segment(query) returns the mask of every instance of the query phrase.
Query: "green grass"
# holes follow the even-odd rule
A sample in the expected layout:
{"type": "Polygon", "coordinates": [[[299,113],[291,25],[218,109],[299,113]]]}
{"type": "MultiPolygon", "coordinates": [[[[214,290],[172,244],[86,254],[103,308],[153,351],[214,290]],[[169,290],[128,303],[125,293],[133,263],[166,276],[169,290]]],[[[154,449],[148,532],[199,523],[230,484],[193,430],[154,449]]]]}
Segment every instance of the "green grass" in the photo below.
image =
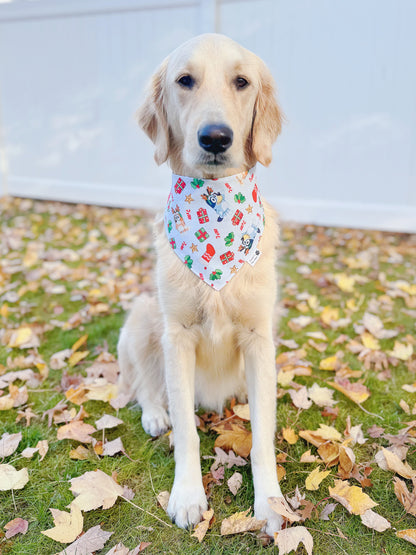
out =
{"type": "MultiPolygon", "coordinates": [[[[25,324],[41,326],[39,353],[47,364],[54,353],[71,347],[81,335],[88,334],[88,358],[67,372],[82,374],[104,347],[115,355],[118,335],[130,297],[149,288],[154,257],[151,247],[151,218],[142,212],[10,199],[3,203],[0,219],[0,244],[3,248],[0,269],[0,308],[8,306],[8,315],[0,317],[0,329],[7,330],[25,324]],[[91,315],[81,312],[87,307],[96,307],[96,300],[108,305],[105,312],[91,315]],[[55,321],[68,322],[78,313],[80,318],[74,326],[58,327],[55,321]],[[64,292],[54,293],[51,287],[64,285],[64,292]],[[17,299],[7,296],[10,291],[19,293],[17,299]],[[26,258],[31,251],[38,252],[38,257],[26,258]],[[90,293],[99,289],[99,298],[90,293]]],[[[1,462],[29,470],[29,483],[21,490],[0,492],[0,530],[11,519],[19,517],[29,520],[28,533],[7,540],[0,534],[0,554],[55,554],[65,547],[40,533],[53,525],[49,508],[65,509],[72,500],[69,479],[98,468],[109,474],[116,471],[118,483],[134,489],[134,502],[143,512],[120,498],[111,509],[92,511],[84,514],[84,531],[97,524],[113,534],[101,554],[120,542],[132,549],[142,541],[151,542],[148,553],[197,553],[211,554],[264,553],[261,541],[256,533],[225,537],[220,536],[220,524],[224,518],[254,505],[250,465],[237,469],[243,476],[243,485],[235,497],[230,494],[226,482],[236,469],[226,469],[224,483],[213,487],[210,502],[215,511],[215,522],[201,544],[186,531],[164,525],[148,513],[152,513],[167,523],[168,519],[156,500],[156,494],[172,487],[174,468],[173,454],[166,436],[151,440],[141,428],[139,410],[131,406],[115,411],[107,402],[89,401],[83,406],[89,415],[84,421],[92,424],[105,413],[117,414],[125,424],[105,433],[107,441],[120,436],[129,456],[99,457],[92,453],[89,459],[77,462],[69,457],[69,451],[79,445],[77,441],[57,440],[55,424],[50,429],[41,415],[65,397],[59,386],[63,370],[52,370],[38,389],[30,389],[28,404],[37,417],[26,427],[24,421],[16,422],[18,408],[0,412],[0,432],[22,432],[23,438],[16,452],[1,462]],[[37,454],[30,460],[19,455],[26,446],[35,446],[40,439],[49,440],[49,450],[42,463],[37,454]]],[[[282,228],[283,243],[280,263],[281,301],[287,312],[280,319],[278,335],[285,339],[293,339],[306,349],[306,359],[312,363],[313,376],[295,378],[296,383],[310,386],[316,382],[322,386],[333,379],[333,373],[319,370],[319,360],[343,350],[343,360],[352,370],[364,370],[362,361],[346,349],[346,344],[332,344],[342,332],[352,339],[358,336],[353,325],[360,322],[364,312],[378,303],[378,313],[386,328],[399,330],[398,340],[406,342],[406,336],[415,334],[415,319],[406,311],[416,308],[415,296],[392,297],[389,305],[382,301],[388,292],[382,284],[383,271],[389,281],[400,279],[415,284],[416,250],[414,240],[405,235],[296,226],[282,228]],[[339,307],[341,317],[349,316],[352,322],[342,329],[326,329],[313,309],[304,313],[314,317],[314,323],[297,332],[291,331],[287,322],[301,314],[296,295],[304,292],[317,296],[320,306],[339,307]],[[369,282],[355,285],[352,293],[343,292],[331,281],[330,274],[341,272],[366,276],[369,282]],[[369,248],[373,249],[376,262],[363,269],[349,269],[346,260],[369,248]],[[329,339],[324,355],[307,345],[308,331],[324,331],[329,339]],[[319,259],[307,263],[321,281],[300,274],[297,270],[304,259],[301,252],[318,253],[319,259]],[[357,312],[352,312],[346,303],[352,298],[363,301],[357,312]],[[401,262],[388,262],[392,253],[401,253],[401,262]]],[[[287,393],[278,400],[276,452],[287,452],[286,474],[281,483],[283,493],[292,496],[297,486],[318,509],[305,524],[314,538],[314,554],[329,555],[346,553],[355,555],[380,554],[392,555],[414,553],[414,547],[395,536],[395,531],[415,527],[415,518],[406,513],[393,492],[393,473],[381,470],[373,460],[380,446],[389,446],[386,438],[371,439],[353,448],[359,467],[372,466],[372,486],[364,490],[378,505],[375,510],[391,522],[392,528],[381,534],[365,527],[359,518],[339,505],[326,521],[319,520],[318,514],[330,499],[328,490],[337,476],[337,465],[316,492],[305,490],[305,478],[316,465],[300,464],[299,458],[309,447],[315,455],[316,449],[300,439],[292,446],[282,439],[281,428],[291,426],[296,431],[317,429],[320,423],[332,425],[343,434],[348,416],[352,425],[361,424],[365,436],[368,428],[376,424],[383,427],[386,433],[396,434],[414,417],[406,415],[398,404],[403,398],[413,407],[416,396],[402,391],[401,385],[416,381],[408,363],[400,362],[396,368],[390,365],[391,377],[382,382],[374,369],[363,372],[362,378],[372,395],[363,405],[367,412],[338,392],[334,394],[339,411],[335,420],[322,416],[320,408],[314,405],[308,410],[298,411],[287,393]]],[[[202,457],[212,455],[216,434],[199,432],[203,475],[208,472],[212,462],[202,457]]],[[[28,353],[2,344],[0,334],[0,363],[6,367],[8,358],[28,353]]],[[[416,450],[411,444],[406,461],[416,468],[416,450]]],[[[380,340],[381,351],[392,350],[395,339],[380,340]]],[[[301,546],[296,553],[306,553],[301,546]]],[[[353,478],[350,484],[359,485],[353,478]]]]}

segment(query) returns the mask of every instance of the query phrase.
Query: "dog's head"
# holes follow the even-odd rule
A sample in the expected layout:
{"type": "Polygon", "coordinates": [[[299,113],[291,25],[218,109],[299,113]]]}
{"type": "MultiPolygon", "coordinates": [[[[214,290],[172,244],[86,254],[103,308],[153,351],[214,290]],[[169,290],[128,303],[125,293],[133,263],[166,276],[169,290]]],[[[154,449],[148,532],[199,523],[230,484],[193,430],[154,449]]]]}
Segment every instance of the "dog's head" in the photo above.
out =
{"type": "Polygon", "coordinates": [[[272,76],[262,60],[227,37],[215,34],[205,34],[190,40],[175,50],[161,65],[153,77],[144,103],[138,113],[139,124],[155,144],[155,160],[159,165],[168,160],[176,173],[206,177],[221,177],[252,167],[256,161],[266,166],[270,164],[272,156],[272,145],[281,129],[282,115],[276,101],[272,76]]]}

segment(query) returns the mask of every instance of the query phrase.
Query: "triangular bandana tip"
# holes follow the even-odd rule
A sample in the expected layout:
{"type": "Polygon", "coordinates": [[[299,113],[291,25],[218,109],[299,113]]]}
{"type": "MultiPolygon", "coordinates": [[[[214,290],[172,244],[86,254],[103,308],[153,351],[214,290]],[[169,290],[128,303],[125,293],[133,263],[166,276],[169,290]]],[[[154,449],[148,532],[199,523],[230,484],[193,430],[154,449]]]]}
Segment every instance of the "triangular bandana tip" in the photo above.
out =
{"type": "Polygon", "coordinates": [[[254,266],[261,254],[258,244],[263,233],[265,224],[264,211],[258,190],[254,168],[251,170],[225,178],[213,179],[201,179],[172,174],[172,185],[165,210],[164,218],[166,234],[172,249],[188,268],[214,290],[220,290],[232,279],[246,262],[254,266]]]}

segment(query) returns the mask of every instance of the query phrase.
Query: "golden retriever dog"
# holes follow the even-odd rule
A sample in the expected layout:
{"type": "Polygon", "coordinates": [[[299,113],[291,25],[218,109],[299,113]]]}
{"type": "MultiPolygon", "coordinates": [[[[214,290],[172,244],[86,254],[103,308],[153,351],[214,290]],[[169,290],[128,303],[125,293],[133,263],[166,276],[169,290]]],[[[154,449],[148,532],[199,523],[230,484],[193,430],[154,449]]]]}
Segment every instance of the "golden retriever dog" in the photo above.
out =
{"type": "MultiPolygon", "coordinates": [[[[242,401],[248,397],[253,435],[251,457],[255,496],[254,509],[257,519],[267,519],[266,532],[271,535],[281,528],[281,517],[271,510],[268,501],[269,496],[281,496],[276,470],[274,443],[276,415],[276,376],[273,328],[277,284],[276,265],[276,249],[278,245],[278,228],[276,214],[266,203],[259,203],[264,209],[264,228],[258,244],[261,254],[254,264],[244,262],[226,286],[216,289],[205,282],[185,265],[170,244],[162,216],[155,221],[155,244],[157,255],[155,278],[157,293],[153,296],[143,294],[136,299],[120,335],[118,350],[121,374],[119,387],[135,399],[142,409],[142,424],[145,431],[156,437],[172,426],[174,435],[175,475],[167,512],[178,527],[187,528],[198,523],[207,507],[201,472],[198,436],[194,418],[195,405],[221,412],[225,399],[235,396],[242,401]]],[[[227,37],[216,34],[205,34],[192,39],[176,49],[161,65],[153,76],[145,101],[138,113],[139,124],[155,145],[155,160],[159,165],[167,161],[176,176],[194,177],[192,198],[207,203],[207,210],[223,200],[223,194],[216,192],[215,183],[235,175],[242,182],[257,162],[268,167],[272,157],[272,145],[281,129],[282,116],[277,103],[271,74],[262,60],[227,37]],[[204,179],[210,180],[211,187],[203,194],[197,188],[204,179]]],[[[177,233],[188,231],[188,221],[179,206],[173,206],[177,233]]],[[[243,246],[237,252],[237,258],[250,248],[252,235],[248,231],[243,233],[243,246]]],[[[218,222],[231,211],[227,209],[214,214],[218,222]]]]}

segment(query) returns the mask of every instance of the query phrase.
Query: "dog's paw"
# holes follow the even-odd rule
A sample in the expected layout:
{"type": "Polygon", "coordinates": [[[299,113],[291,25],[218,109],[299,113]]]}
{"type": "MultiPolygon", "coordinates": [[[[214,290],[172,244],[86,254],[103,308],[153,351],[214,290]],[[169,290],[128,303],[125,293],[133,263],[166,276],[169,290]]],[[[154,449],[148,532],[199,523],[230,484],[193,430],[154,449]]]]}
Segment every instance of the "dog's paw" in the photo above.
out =
{"type": "Polygon", "coordinates": [[[208,506],[204,490],[202,484],[196,487],[192,484],[182,484],[174,485],[168,502],[167,512],[172,521],[181,528],[188,529],[193,527],[201,521],[203,513],[207,510],[208,506]]]}
{"type": "Polygon", "coordinates": [[[275,532],[277,532],[281,530],[283,522],[283,517],[272,510],[268,502],[267,498],[264,498],[260,501],[255,503],[255,509],[254,513],[257,520],[267,520],[267,524],[261,529],[269,535],[273,537],[275,532]]]}
{"type": "Polygon", "coordinates": [[[166,410],[162,406],[153,404],[144,408],[143,407],[142,420],[142,424],[144,431],[154,437],[160,436],[168,430],[171,426],[170,418],[166,410]]]}

